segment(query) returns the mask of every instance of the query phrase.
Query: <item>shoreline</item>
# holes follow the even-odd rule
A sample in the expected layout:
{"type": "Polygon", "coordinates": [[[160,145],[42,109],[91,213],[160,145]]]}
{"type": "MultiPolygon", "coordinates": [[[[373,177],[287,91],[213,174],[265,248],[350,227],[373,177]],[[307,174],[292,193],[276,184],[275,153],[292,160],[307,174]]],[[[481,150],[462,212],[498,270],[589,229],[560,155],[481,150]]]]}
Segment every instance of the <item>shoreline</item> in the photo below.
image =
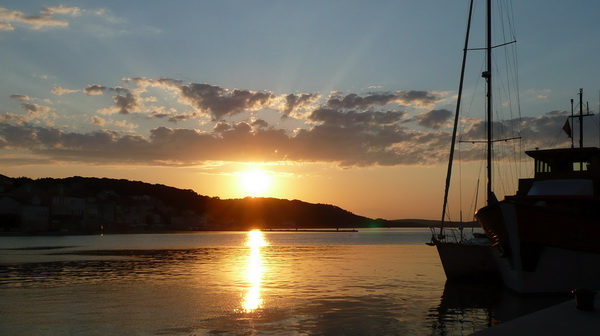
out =
{"type": "Polygon", "coordinates": [[[260,231],[269,232],[358,232],[358,230],[354,229],[333,229],[325,228],[323,229],[268,229],[262,230],[260,231]]]}
{"type": "MultiPolygon", "coordinates": [[[[196,230],[148,230],[102,231],[42,231],[38,232],[6,231],[0,232],[0,237],[13,237],[36,236],[72,236],[95,235],[128,234],[176,234],[189,233],[212,232],[229,232],[250,231],[254,229],[250,229],[196,230]]],[[[372,229],[372,227],[340,228],[322,227],[324,228],[263,228],[259,230],[266,232],[357,232],[361,229],[372,229]]],[[[437,228],[437,226],[415,225],[397,225],[393,226],[379,226],[373,228],[386,229],[402,228],[411,229],[426,229],[437,228]]],[[[465,226],[464,229],[475,229],[480,227],[465,226]]],[[[446,226],[447,229],[458,229],[458,227],[452,226],[446,226]]]]}

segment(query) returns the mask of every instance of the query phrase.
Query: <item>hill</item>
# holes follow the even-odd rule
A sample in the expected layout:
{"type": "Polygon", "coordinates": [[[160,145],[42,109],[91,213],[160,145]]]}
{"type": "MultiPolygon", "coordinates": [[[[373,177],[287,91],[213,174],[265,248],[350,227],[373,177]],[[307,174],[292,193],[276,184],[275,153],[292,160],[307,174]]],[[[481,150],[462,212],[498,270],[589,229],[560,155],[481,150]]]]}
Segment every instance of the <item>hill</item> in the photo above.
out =
{"type": "Polygon", "coordinates": [[[191,190],[180,189],[163,185],[118,179],[73,177],[59,179],[47,178],[35,180],[23,177],[13,178],[0,175],[0,232],[57,233],[125,232],[197,230],[245,230],[255,228],[269,229],[296,228],[355,228],[379,226],[390,226],[386,220],[375,220],[354,214],[331,204],[314,204],[301,201],[270,198],[223,199],[200,195],[191,190]]]}

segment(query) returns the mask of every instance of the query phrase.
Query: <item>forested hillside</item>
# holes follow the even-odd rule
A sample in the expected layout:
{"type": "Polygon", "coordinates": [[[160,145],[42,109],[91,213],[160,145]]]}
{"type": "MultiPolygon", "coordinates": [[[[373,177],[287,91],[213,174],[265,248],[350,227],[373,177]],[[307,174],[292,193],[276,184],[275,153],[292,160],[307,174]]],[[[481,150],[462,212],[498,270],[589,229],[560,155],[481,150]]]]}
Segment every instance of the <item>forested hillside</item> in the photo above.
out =
{"type": "Polygon", "coordinates": [[[387,221],[365,218],[330,204],[313,204],[297,200],[264,198],[223,199],[201,195],[193,191],[135,181],[100,178],[72,177],[60,179],[46,178],[35,180],[23,177],[15,178],[0,176],[0,232],[42,233],[47,232],[68,233],[152,231],[203,230],[245,230],[255,228],[269,229],[322,228],[356,228],[390,225],[387,221]]]}

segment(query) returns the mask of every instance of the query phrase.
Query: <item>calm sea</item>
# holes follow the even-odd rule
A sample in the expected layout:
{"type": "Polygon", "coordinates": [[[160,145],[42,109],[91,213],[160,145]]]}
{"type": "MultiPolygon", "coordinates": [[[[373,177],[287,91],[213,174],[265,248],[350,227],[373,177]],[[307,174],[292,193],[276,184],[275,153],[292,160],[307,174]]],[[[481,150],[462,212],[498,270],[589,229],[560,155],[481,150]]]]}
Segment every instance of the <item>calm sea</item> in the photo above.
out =
{"type": "Polygon", "coordinates": [[[550,304],[546,299],[527,302],[493,286],[485,285],[447,285],[435,248],[424,245],[431,235],[427,229],[362,229],[357,232],[222,232],[170,234],[40,237],[0,237],[0,335],[466,335],[550,304]]]}

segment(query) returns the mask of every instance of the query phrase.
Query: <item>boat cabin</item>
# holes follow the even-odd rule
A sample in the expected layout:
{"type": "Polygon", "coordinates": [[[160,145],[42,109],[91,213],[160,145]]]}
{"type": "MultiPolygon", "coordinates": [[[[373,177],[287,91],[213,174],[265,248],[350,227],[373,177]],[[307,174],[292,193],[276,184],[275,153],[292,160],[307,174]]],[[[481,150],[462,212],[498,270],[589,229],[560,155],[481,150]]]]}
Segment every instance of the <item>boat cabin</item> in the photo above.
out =
{"type": "Polygon", "coordinates": [[[519,179],[519,189],[516,196],[571,195],[589,196],[596,195],[600,195],[600,148],[592,147],[585,148],[574,148],[539,150],[527,151],[526,154],[534,159],[535,171],[534,178],[524,179],[519,179]]]}

